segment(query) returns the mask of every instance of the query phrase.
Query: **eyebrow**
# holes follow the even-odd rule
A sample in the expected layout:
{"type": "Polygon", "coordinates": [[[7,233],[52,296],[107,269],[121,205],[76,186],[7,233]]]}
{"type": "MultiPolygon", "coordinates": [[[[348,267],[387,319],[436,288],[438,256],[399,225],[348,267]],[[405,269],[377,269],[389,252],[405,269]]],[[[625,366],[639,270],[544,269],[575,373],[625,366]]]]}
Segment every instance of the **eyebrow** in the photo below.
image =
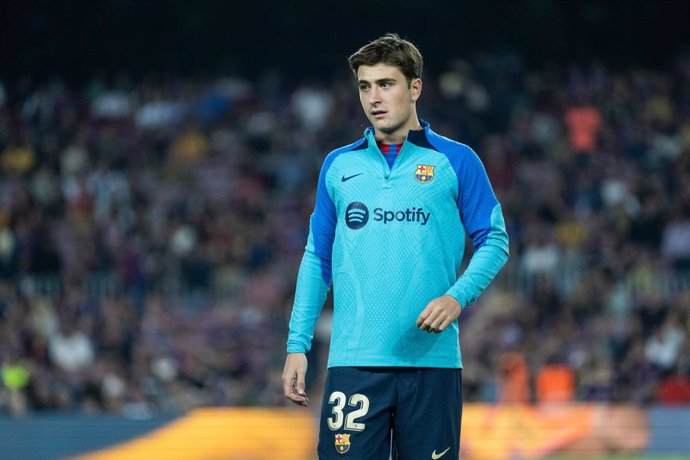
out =
{"type": "MultiPolygon", "coordinates": [[[[378,79],[373,82],[376,84],[380,84],[385,83],[394,82],[398,81],[395,78],[391,77],[388,77],[384,78],[378,79]]],[[[358,79],[358,84],[369,84],[371,83],[367,80],[360,79],[359,81],[358,79]]]]}

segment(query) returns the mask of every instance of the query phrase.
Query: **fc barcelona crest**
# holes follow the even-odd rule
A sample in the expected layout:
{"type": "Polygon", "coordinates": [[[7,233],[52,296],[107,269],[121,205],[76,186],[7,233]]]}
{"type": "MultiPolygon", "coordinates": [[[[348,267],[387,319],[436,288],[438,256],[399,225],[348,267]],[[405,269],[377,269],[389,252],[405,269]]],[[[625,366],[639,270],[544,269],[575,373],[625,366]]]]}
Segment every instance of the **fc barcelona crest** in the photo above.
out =
{"type": "Polygon", "coordinates": [[[433,180],[434,176],[434,172],[435,166],[431,165],[424,165],[418,164],[415,174],[415,179],[422,183],[427,183],[433,180]]]}
{"type": "Polygon", "coordinates": [[[335,434],[335,448],[339,454],[343,454],[349,451],[351,445],[350,442],[350,434],[335,434]]]}

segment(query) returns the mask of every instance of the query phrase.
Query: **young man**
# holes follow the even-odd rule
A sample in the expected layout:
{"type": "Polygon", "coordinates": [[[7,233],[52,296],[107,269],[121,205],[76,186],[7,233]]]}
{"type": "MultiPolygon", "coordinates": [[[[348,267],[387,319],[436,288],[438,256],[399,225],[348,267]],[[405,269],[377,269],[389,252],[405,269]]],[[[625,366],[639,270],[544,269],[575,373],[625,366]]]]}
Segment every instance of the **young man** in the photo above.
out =
{"type": "Polygon", "coordinates": [[[473,303],[508,259],[508,240],[502,213],[480,159],[469,147],[436,134],[416,114],[416,103],[422,91],[422,56],[413,44],[392,33],[366,44],[348,59],[356,78],[362,107],[371,124],[359,141],[329,153],[322,166],[306,249],[299,272],[287,346],[288,353],[282,378],[286,398],[305,407],[309,401],[303,385],[308,363],[304,353],[310,349],[314,329],[332,280],[334,290],[334,318],[320,425],[318,458],[388,459],[392,449],[393,459],[458,459],[462,400],[458,318],[463,308],[473,303]],[[467,230],[476,250],[465,272],[458,278],[467,230]]]}

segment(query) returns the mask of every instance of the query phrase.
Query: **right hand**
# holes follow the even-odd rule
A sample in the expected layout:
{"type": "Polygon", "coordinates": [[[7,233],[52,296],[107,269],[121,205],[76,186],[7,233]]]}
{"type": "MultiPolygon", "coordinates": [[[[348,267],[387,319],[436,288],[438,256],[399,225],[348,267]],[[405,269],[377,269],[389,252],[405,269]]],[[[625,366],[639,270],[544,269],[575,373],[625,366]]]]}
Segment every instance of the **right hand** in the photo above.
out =
{"type": "Polygon", "coordinates": [[[308,365],[307,359],[305,353],[289,353],[286,358],[284,370],[282,376],[283,385],[285,397],[296,404],[306,407],[309,403],[309,399],[306,394],[305,389],[305,377],[308,365]]]}

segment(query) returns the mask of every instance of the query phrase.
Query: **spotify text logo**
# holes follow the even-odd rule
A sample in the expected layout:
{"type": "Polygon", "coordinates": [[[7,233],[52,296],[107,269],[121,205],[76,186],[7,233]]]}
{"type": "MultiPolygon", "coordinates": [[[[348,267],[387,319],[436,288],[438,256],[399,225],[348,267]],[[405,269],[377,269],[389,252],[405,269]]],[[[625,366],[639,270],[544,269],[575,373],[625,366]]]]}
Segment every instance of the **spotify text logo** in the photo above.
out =
{"type": "MultiPolygon", "coordinates": [[[[427,212],[422,208],[413,207],[402,210],[389,210],[378,207],[373,210],[373,221],[378,222],[382,222],[384,225],[395,222],[410,223],[416,223],[423,226],[427,225],[431,217],[431,212],[427,212]]],[[[366,205],[360,202],[353,202],[348,205],[345,214],[345,220],[347,225],[350,229],[357,230],[362,228],[368,223],[370,216],[369,210],[366,205]]]]}

